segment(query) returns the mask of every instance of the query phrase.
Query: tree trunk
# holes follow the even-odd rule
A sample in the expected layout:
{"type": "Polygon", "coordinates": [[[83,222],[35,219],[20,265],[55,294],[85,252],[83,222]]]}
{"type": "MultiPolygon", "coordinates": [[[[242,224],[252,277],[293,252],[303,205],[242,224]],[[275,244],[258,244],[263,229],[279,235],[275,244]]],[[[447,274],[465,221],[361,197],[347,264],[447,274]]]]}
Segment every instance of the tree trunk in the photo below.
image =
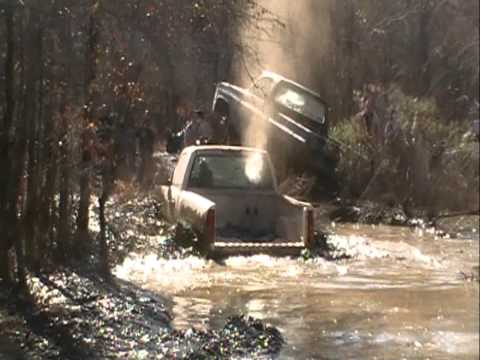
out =
{"type": "Polygon", "coordinates": [[[76,249],[81,250],[85,248],[88,244],[90,240],[90,237],[88,229],[89,227],[89,208],[91,195],[90,180],[90,176],[91,172],[90,165],[91,159],[89,158],[85,159],[86,154],[84,156],[83,165],[80,174],[80,194],[79,207],[77,221],[77,245],[76,249]]]}
{"type": "MultiPolygon", "coordinates": [[[[26,39],[30,41],[24,41],[22,35],[22,56],[19,56],[19,71],[21,74],[21,84],[23,103],[24,101],[20,119],[16,125],[14,137],[15,141],[12,147],[12,152],[8,151],[7,166],[8,177],[6,187],[6,192],[2,216],[4,223],[2,229],[6,246],[0,253],[6,254],[11,245],[15,244],[16,255],[17,259],[17,270],[20,283],[24,283],[24,248],[23,237],[19,232],[24,228],[19,226],[18,214],[23,212],[24,179],[28,129],[27,130],[28,121],[34,118],[36,74],[36,67],[26,63],[24,59],[35,59],[34,49],[31,47],[35,33],[35,27],[38,23],[38,18],[34,15],[38,12],[33,11],[31,16],[26,16],[29,20],[25,29],[22,29],[22,34],[26,34],[26,39]]],[[[25,12],[29,11],[28,8],[23,8],[25,12]]]]}
{"type": "MultiPolygon", "coordinates": [[[[0,279],[1,279],[7,283],[10,283],[12,280],[10,272],[10,268],[9,253],[9,249],[6,248],[6,246],[1,246],[0,249],[0,279]]],[[[6,241],[7,239],[3,235],[2,239],[2,241],[6,241]]]]}
{"type": "Polygon", "coordinates": [[[36,225],[38,213],[38,191],[39,185],[36,147],[36,142],[35,125],[32,118],[28,123],[28,148],[27,183],[27,197],[26,208],[24,216],[25,235],[26,243],[25,253],[28,264],[33,264],[34,259],[36,256],[36,237],[37,233],[36,229],[36,225]]]}
{"type": "MultiPolygon", "coordinates": [[[[70,247],[70,216],[69,216],[71,207],[70,202],[70,168],[68,164],[69,159],[66,151],[62,147],[61,153],[60,188],[59,211],[58,223],[57,228],[58,229],[56,243],[56,251],[57,259],[64,262],[66,253],[70,247]]],[[[62,146],[66,147],[67,143],[62,146]]]]}
{"type": "Polygon", "coordinates": [[[108,199],[107,189],[104,189],[102,194],[98,201],[99,201],[99,211],[100,233],[100,247],[99,251],[100,257],[100,272],[105,275],[109,275],[109,267],[108,252],[106,236],[106,227],[105,208],[105,204],[108,199]]]}
{"type": "Polygon", "coordinates": [[[416,38],[416,53],[418,61],[417,69],[418,69],[417,81],[419,81],[419,91],[420,96],[426,96],[430,95],[427,93],[430,88],[431,79],[430,72],[430,58],[429,54],[430,44],[430,39],[429,24],[431,16],[431,4],[427,1],[422,2],[418,20],[419,24],[419,31],[418,38],[416,38]]]}
{"type": "Polygon", "coordinates": [[[73,52],[71,31],[71,16],[65,17],[64,27],[62,33],[62,40],[64,44],[65,54],[65,78],[67,82],[66,86],[63,92],[63,103],[61,106],[61,115],[62,113],[60,128],[61,135],[60,140],[62,144],[59,151],[60,171],[60,187],[59,210],[57,229],[56,248],[56,256],[60,261],[64,262],[66,253],[70,248],[71,227],[70,216],[71,207],[70,200],[70,196],[71,192],[70,187],[70,159],[69,155],[68,122],[72,116],[70,103],[73,85],[72,76],[72,60],[74,56],[73,52]]]}
{"type": "Polygon", "coordinates": [[[354,85],[353,81],[354,71],[353,66],[354,56],[353,51],[354,53],[355,15],[354,4],[352,0],[345,0],[345,13],[346,19],[345,23],[346,27],[344,40],[344,58],[346,62],[344,70],[345,84],[344,112],[346,116],[351,116],[353,112],[353,95],[354,85]]]}
{"type": "Polygon", "coordinates": [[[100,259],[100,271],[103,275],[108,276],[110,275],[110,271],[107,242],[106,225],[105,206],[112,190],[114,181],[113,160],[113,142],[109,142],[106,146],[106,151],[101,165],[102,169],[102,193],[99,199],[99,211],[100,233],[100,247],[99,251],[100,259]]]}
{"type": "Polygon", "coordinates": [[[54,198],[58,169],[58,159],[55,148],[54,142],[58,142],[51,135],[54,131],[52,120],[52,115],[49,109],[46,113],[46,121],[44,138],[47,142],[45,153],[43,156],[43,167],[47,167],[47,172],[42,190],[41,203],[39,206],[40,212],[38,228],[39,232],[37,250],[38,257],[34,259],[36,268],[39,268],[41,264],[38,262],[46,255],[48,246],[52,232],[52,228],[55,223],[54,219],[55,211],[55,203],[54,198]]]}
{"type": "Polygon", "coordinates": [[[19,224],[18,214],[22,206],[24,190],[24,184],[23,177],[25,170],[25,164],[27,145],[27,134],[25,120],[22,119],[19,124],[15,136],[17,139],[11,156],[16,160],[11,162],[11,178],[8,187],[7,207],[5,213],[6,229],[7,238],[11,245],[15,245],[17,264],[17,273],[20,283],[24,283],[23,275],[25,274],[24,265],[24,238],[19,231],[24,229],[19,224]]]}
{"type": "Polygon", "coordinates": [[[408,51],[409,50],[407,61],[408,66],[407,73],[412,74],[408,78],[408,88],[409,92],[418,96],[426,96],[430,86],[430,75],[429,52],[430,42],[429,25],[432,7],[429,0],[419,0],[421,1],[406,0],[406,11],[414,11],[414,15],[409,22],[410,31],[408,51]]]}
{"type": "Polygon", "coordinates": [[[14,105],[14,54],[15,50],[14,35],[14,24],[13,20],[14,16],[14,6],[13,2],[7,2],[5,9],[6,40],[5,67],[5,111],[1,129],[2,131],[2,135],[6,135],[5,132],[10,128],[13,119],[14,105]]]}
{"type": "Polygon", "coordinates": [[[8,187],[10,170],[9,157],[9,135],[12,124],[15,104],[14,95],[14,79],[15,75],[14,62],[15,45],[14,40],[14,14],[15,10],[13,2],[7,2],[5,9],[6,50],[5,67],[5,111],[0,130],[0,165],[2,169],[0,173],[0,229],[1,233],[0,238],[0,277],[8,282],[11,280],[9,265],[8,252],[11,246],[11,239],[7,236],[6,227],[10,225],[6,220],[8,187]]]}
{"type": "MultiPolygon", "coordinates": [[[[91,137],[85,134],[81,146],[82,156],[82,160],[79,185],[80,185],[80,193],[79,208],[77,222],[77,238],[78,244],[81,248],[85,247],[90,240],[89,229],[89,210],[91,194],[91,189],[90,178],[92,174],[91,170],[93,158],[93,154],[91,151],[91,137]]],[[[99,32],[96,17],[95,2],[91,2],[91,12],[89,22],[86,62],[86,75],[84,93],[86,104],[84,112],[84,121],[85,131],[89,132],[88,128],[89,124],[92,120],[92,101],[93,91],[92,84],[96,76],[97,47],[99,32]]]]}
{"type": "Polygon", "coordinates": [[[30,7],[26,9],[28,22],[26,26],[25,59],[24,61],[26,69],[25,107],[23,113],[28,141],[28,162],[27,175],[28,177],[26,210],[24,215],[25,237],[24,236],[26,257],[28,264],[34,264],[35,260],[38,256],[37,252],[36,229],[38,222],[38,193],[39,183],[37,135],[38,129],[38,118],[37,116],[41,106],[38,102],[42,80],[41,64],[42,58],[42,37],[40,29],[40,20],[38,12],[38,3],[34,3],[30,7]]]}

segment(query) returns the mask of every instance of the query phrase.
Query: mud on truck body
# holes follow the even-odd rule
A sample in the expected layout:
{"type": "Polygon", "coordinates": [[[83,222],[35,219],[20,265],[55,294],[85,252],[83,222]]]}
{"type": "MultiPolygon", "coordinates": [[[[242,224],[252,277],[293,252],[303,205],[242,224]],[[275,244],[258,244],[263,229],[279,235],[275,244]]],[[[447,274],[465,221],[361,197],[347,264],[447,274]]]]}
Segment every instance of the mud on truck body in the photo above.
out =
{"type": "Polygon", "coordinates": [[[217,84],[213,102],[212,110],[223,118],[224,128],[224,143],[231,145],[240,145],[257,146],[249,141],[253,132],[268,134],[267,148],[274,158],[277,168],[287,167],[296,169],[300,171],[311,170],[330,176],[334,173],[335,162],[326,152],[326,146],[328,139],[327,105],[317,93],[299,84],[273,72],[264,71],[251,87],[247,89],[225,82],[217,84]]]}

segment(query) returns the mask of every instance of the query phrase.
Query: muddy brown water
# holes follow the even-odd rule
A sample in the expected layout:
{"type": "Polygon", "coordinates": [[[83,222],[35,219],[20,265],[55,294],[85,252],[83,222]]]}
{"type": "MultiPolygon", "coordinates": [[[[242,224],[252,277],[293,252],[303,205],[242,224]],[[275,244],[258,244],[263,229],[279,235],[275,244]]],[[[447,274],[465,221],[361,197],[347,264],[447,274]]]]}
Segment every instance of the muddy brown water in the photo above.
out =
{"type": "Polygon", "coordinates": [[[151,254],[132,254],[116,271],[116,275],[173,298],[174,327],[221,328],[230,315],[242,313],[264,320],[278,327],[287,342],[278,358],[285,359],[477,359],[479,355],[479,282],[467,278],[473,273],[478,277],[479,253],[478,233],[475,228],[464,232],[460,239],[437,238],[427,229],[415,229],[383,226],[330,224],[331,243],[351,255],[351,259],[333,262],[320,259],[308,260],[272,257],[264,255],[249,257],[230,257],[223,265],[193,257],[183,260],[163,260],[151,254]]]}

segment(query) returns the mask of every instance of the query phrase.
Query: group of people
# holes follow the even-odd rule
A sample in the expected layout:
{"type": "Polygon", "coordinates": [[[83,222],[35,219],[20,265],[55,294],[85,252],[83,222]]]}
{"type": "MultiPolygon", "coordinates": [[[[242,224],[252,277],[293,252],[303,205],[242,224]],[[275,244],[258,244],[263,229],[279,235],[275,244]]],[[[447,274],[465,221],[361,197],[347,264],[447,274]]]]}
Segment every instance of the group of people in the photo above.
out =
{"type": "Polygon", "coordinates": [[[378,144],[384,144],[390,142],[399,135],[401,131],[399,121],[395,110],[390,106],[387,92],[382,85],[372,84],[368,84],[359,102],[360,111],[357,115],[360,119],[368,135],[378,144]]]}
{"type": "Polygon", "coordinates": [[[217,131],[216,126],[218,122],[214,113],[208,113],[200,109],[192,110],[180,106],[177,110],[177,121],[182,127],[178,132],[170,131],[167,135],[167,151],[170,153],[175,153],[188,146],[194,145],[211,144],[217,142],[217,131]]]}
{"type": "Polygon", "coordinates": [[[184,146],[187,146],[210,143],[213,139],[213,128],[210,123],[210,119],[205,118],[205,113],[201,110],[195,110],[191,118],[190,122],[186,124],[184,136],[184,146]]]}

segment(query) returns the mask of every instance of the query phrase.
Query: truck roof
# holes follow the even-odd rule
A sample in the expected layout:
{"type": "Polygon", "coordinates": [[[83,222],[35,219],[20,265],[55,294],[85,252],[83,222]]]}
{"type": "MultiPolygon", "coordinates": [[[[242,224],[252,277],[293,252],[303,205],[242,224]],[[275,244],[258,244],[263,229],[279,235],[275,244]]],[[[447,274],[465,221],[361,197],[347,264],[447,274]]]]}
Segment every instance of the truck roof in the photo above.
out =
{"type": "Polygon", "coordinates": [[[325,102],[321,96],[316,92],[298,83],[279,74],[271,71],[269,70],[265,70],[263,71],[262,72],[261,77],[267,77],[272,79],[276,82],[274,83],[284,82],[289,83],[318,98],[323,102],[325,103],[325,102]]]}
{"type": "Polygon", "coordinates": [[[230,152],[255,152],[264,154],[268,153],[264,150],[256,148],[239,146],[214,145],[201,145],[199,146],[190,146],[185,148],[182,152],[186,154],[190,154],[196,152],[207,151],[230,152]]]}

